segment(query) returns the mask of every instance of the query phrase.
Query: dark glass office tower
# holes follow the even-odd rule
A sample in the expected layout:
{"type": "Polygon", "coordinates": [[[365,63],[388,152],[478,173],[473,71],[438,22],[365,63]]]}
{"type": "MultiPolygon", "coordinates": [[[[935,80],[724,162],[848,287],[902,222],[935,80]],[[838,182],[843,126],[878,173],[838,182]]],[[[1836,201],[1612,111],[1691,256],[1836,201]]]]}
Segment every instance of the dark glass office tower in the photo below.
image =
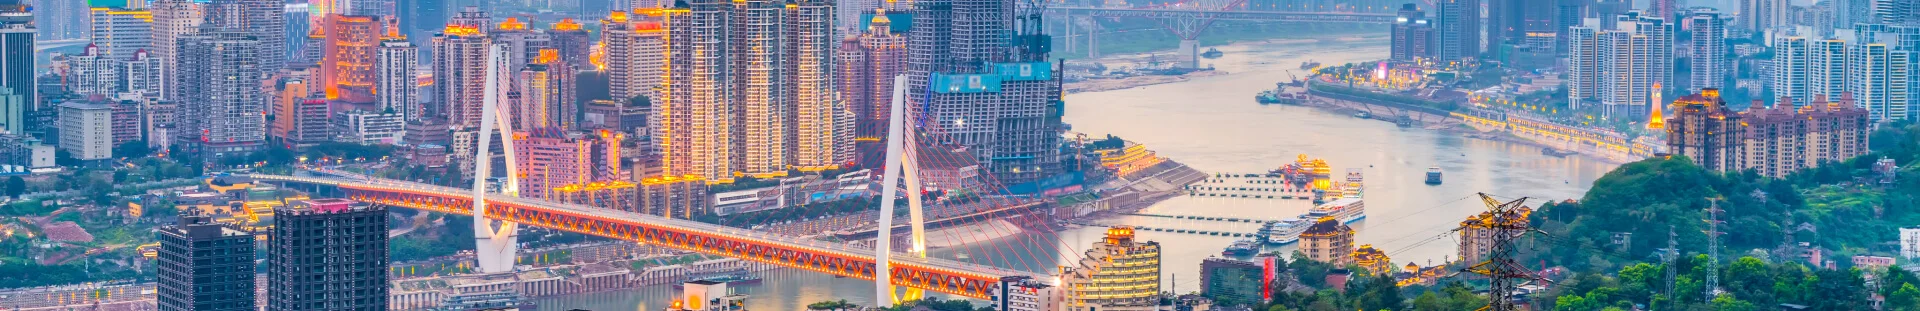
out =
{"type": "Polygon", "coordinates": [[[386,215],[384,207],[340,199],[317,199],[293,202],[275,209],[276,221],[268,251],[268,311],[385,310],[388,305],[386,215]]]}
{"type": "Polygon", "coordinates": [[[159,228],[158,239],[161,245],[157,257],[157,284],[156,303],[160,311],[255,311],[254,235],[229,225],[213,223],[207,215],[182,215],[177,225],[159,228]]]}
{"type": "Polygon", "coordinates": [[[10,100],[0,101],[0,129],[15,133],[24,133],[29,132],[27,116],[41,109],[34,78],[35,60],[34,55],[36,30],[33,23],[34,18],[31,7],[23,0],[0,0],[0,88],[11,89],[11,95],[19,96],[19,101],[10,100]]]}

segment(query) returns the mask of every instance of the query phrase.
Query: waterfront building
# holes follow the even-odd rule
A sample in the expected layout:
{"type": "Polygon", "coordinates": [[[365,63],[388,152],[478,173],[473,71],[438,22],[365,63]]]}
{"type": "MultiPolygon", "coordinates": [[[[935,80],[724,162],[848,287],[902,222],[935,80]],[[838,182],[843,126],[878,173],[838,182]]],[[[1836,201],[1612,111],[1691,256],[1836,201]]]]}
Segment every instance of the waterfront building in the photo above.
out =
{"type": "Polygon", "coordinates": [[[1567,56],[1568,60],[1567,81],[1569,108],[1576,109],[1599,103],[1602,67],[1600,67],[1601,53],[1601,47],[1598,43],[1601,29],[1595,22],[1592,26],[1575,26],[1567,29],[1567,56]]]}
{"type": "Polygon", "coordinates": [[[367,144],[391,144],[402,143],[401,139],[405,136],[405,123],[403,115],[395,112],[378,112],[362,110],[347,110],[339,112],[332,120],[337,141],[367,144]]]}
{"type": "Polygon", "coordinates": [[[712,213],[712,202],[705,182],[695,175],[667,176],[645,178],[640,181],[634,212],[660,216],[669,218],[686,219],[696,216],[712,213]]]}
{"type": "Polygon", "coordinates": [[[1009,311],[1050,311],[1061,310],[1064,301],[1064,297],[1059,288],[1025,276],[1011,276],[1002,278],[993,288],[990,303],[994,310],[1009,311]]]}
{"type": "Polygon", "coordinates": [[[1740,116],[1730,109],[1721,98],[1719,90],[1710,88],[1675,100],[1668,111],[1672,112],[1666,123],[1668,150],[1672,154],[1687,157],[1703,168],[1717,171],[1740,170],[1741,139],[1740,116]]]}
{"type": "Polygon", "coordinates": [[[152,48],[154,17],[152,12],[140,9],[96,7],[91,9],[91,43],[101,47],[104,54],[119,58],[131,56],[135,51],[152,48]]]}
{"type": "Polygon", "coordinates": [[[1061,278],[1062,290],[1067,292],[1067,309],[1073,311],[1109,310],[1114,311],[1142,311],[1157,310],[1160,290],[1161,247],[1156,241],[1137,241],[1132,226],[1116,226],[1108,229],[1103,240],[1094,243],[1077,263],[1062,269],[1061,278]]]}
{"type": "Polygon", "coordinates": [[[1354,252],[1353,229],[1336,218],[1330,217],[1322,217],[1300,234],[1300,250],[1313,260],[1342,266],[1351,261],[1350,254],[1354,252]]]}
{"type": "Polygon", "coordinates": [[[1436,58],[1442,61],[1455,61],[1465,58],[1477,57],[1481,50],[1481,6],[1479,0],[1446,0],[1435,2],[1437,15],[1437,48],[1435,52],[1436,58]]]}
{"type": "Polygon", "coordinates": [[[1600,104],[1601,116],[1610,119],[1638,120],[1647,118],[1650,111],[1653,85],[1671,80],[1673,26],[1660,19],[1642,16],[1636,11],[1613,17],[1615,28],[1604,28],[1599,19],[1590,19],[1582,26],[1570,29],[1569,58],[1569,99],[1574,107],[1583,107],[1590,104],[1600,104]]]}
{"type": "Polygon", "coordinates": [[[183,130],[176,132],[176,142],[191,152],[196,152],[206,159],[217,159],[230,155],[244,154],[261,147],[266,137],[265,114],[261,89],[259,64],[260,44],[254,36],[243,33],[209,30],[182,38],[179,71],[182,95],[177,101],[183,103],[180,115],[192,117],[177,118],[183,130]]]}
{"type": "Polygon", "coordinates": [[[183,212],[176,225],[158,228],[157,239],[161,245],[156,256],[156,284],[155,303],[160,311],[255,311],[255,236],[232,225],[215,223],[210,217],[192,212],[183,212]]]}
{"type": "Polygon", "coordinates": [[[681,298],[674,301],[664,310],[669,311],[745,311],[745,300],[747,296],[743,294],[736,294],[729,290],[728,283],[704,280],[696,280],[684,282],[681,298]]]}
{"type": "Polygon", "coordinates": [[[839,88],[842,98],[853,114],[856,156],[855,162],[864,167],[877,168],[883,162],[886,131],[890,117],[895,77],[904,72],[907,58],[907,37],[891,32],[891,21],[883,14],[875,13],[867,31],[858,36],[843,40],[839,49],[840,83],[839,88]]]}
{"type": "Polygon", "coordinates": [[[382,310],[388,305],[387,266],[388,262],[387,241],[388,217],[384,205],[362,203],[344,199],[314,199],[293,202],[274,208],[274,223],[267,253],[267,311],[318,310],[382,310]]]}
{"type": "Polygon", "coordinates": [[[1011,18],[980,20],[974,16],[1011,16],[1016,5],[1007,0],[972,1],[958,0],[914,1],[914,28],[908,35],[908,105],[919,108],[917,124],[924,123],[923,131],[933,134],[918,142],[924,145],[950,145],[967,147],[994,181],[1017,191],[1040,191],[1041,181],[1067,173],[1061,167],[1061,132],[1066,128],[1060,119],[1064,112],[1059,75],[1043,44],[1051,38],[1032,27],[1017,27],[1011,18]]]}
{"type": "Polygon", "coordinates": [[[1801,99],[1811,98],[1809,92],[1810,77],[1816,74],[1810,72],[1811,67],[1813,47],[1808,36],[1783,34],[1773,37],[1774,62],[1772,67],[1772,80],[1769,87],[1777,97],[1801,99]]]}
{"type": "Polygon", "coordinates": [[[28,131],[33,124],[47,125],[47,123],[34,122],[30,116],[46,114],[53,111],[42,105],[35,83],[35,40],[36,31],[32,9],[21,0],[12,4],[0,5],[0,91],[7,91],[11,95],[19,96],[25,101],[0,105],[0,129],[12,133],[26,133],[38,131],[28,131]]]}
{"type": "Polygon", "coordinates": [[[1394,268],[1393,263],[1387,253],[1368,244],[1365,244],[1358,247],[1351,255],[1354,264],[1367,271],[1375,275],[1389,275],[1394,273],[1394,268]]]}
{"type": "Polygon", "coordinates": [[[1264,286],[1268,283],[1264,267],[1260,263],[1224,258],[1207,258],[1202,261],[1200,269],[1201,279],[1201,295],[1214,300],[1221,305],[1230,305],[1243,304],[1256,305],[1265,300],[1264,286]]]}
{"type": "Polygon", "coordinates": [[[257,47],[256,57],[257,66],[256,70],[262,75],[276,71],[285,66],[287,47],[290,43],[286,41],[284,16],[285,0],[193,0],[205,3],[205,23],[224,30],[242,32],[254,37],[257,47]]]}
{"type": "Polygon", "coordinates": [[[181,41],[199,29],[205,20],[205,12],[201,3],[189,0],[159,0],[152,3],[154,21],[152,31],[154,49],[150,51],[162,64],[162,76],[167,78],[162,99],[181,101],[188,98],[183,94],[187,86],[181,84],[188,75],[177,73],[181,70],[181,41]]]}
{"type": "Polygon", "coordinates": [[[339,15],[327,15],[326,20],[324,48],[319,66],[319,90],[330,100],[346,98],[363,99],[374,95],[376,52],[380,49],[382,33],[379,17],[371,16],[339,15]]]}
{"type": "Polygon", "coordinates": [[[1407,3],[1398,12],[1398,16],[1391,29],[1391,35],[1390,58],[1399,61],[1411,61],[1433,57],[1434,27],[1423,11],[1415,4],[1407,3]]]}
{"type": "Polygon", "coordinates": [[[419,89],[415,72],[419,59],[418,49],[396,30],[397,26],[390,26],[386,35],[381,39],[374,65],[374,85],[375,107],[383,113],[391,113],[399,115],[404,121],[417,121],[425,116],[418,97],[419,89]]]}
{"type": "Polygon", "coordinates": [[[1867,153],[1867,138],[1870,126],[1867,110],[1856,106],[1850,98],[1843,97],[1831,102],[1823,96],[1817,97],[1808,105],[1796,106],[1785,97],[1768,109],[1757,103],[1741,113],[1743,142],[1742,169],[1753,170],[1764,177],[1783,178],[1792,173],[1828,162],[1844,161],[1867,153]]]}
{"type": "Polygon", "coordinates": [[[84,161],[102,160],[112,158],[113,139],[112,130],[112,108],[104,105],[74,101],[60,105],[59,112],[59,126],[60,132],[58,144],[60,150],[67,151],[74,159],[84,161]]]}
{"type": "MultiPolygon", "coordinates": [[[[648,19],[630,19],[628,12],[614,11],[605,19],[601,20],[606,59],[604,68],[609,82],[609,92],[614,102],[625,102],[633,98],[643,96],[653,101],[663,101],[661,94],[663,72],[667,58],[667,33],[660,20],[648,19]]],[[[664,14],[662,10],[652,10],[647,13],[664,14]]]]}
{"type": "MultiPolygon", "coordinates": [[[[1690,55],[1689,62],[1691,70],[1689,92],[1707,88],[1724,88],[1724,82],[1729,76],[1731,63],[1728,59],[1729,50],[1726,45],[1726,21],[1719,12],[1709,9],[1695,10],[1687,19],[1688,30],[1691,34],[1690,55]]],[[[1776,60],[1779,60],[1780,53],[1776,52],[1776,60]]],[[[1661,0],[1671,5],[1671,0],[1661,0]]],[[[1668,14],[1661,17],[1674,16],[1668,14]]],[[[1781,64],[1777,61],[1776,66],[1781,64]]]]}

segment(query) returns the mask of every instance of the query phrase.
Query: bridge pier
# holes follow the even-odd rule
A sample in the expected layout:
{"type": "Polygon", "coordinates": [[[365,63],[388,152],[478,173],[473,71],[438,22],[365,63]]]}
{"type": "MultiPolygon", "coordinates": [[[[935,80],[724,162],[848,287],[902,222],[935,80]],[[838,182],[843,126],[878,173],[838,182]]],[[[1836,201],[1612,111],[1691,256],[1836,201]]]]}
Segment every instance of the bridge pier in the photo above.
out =
{"type": "Polygon", "coordinates": [[[1179,46],[1175,52],[1175,58],[1173,66],[1177,68],[1198,68],[1198,63],[1200,51],[1198,49],[1200,45],[1197,39],[1183,39],[1179,41],[1179,46]]]}

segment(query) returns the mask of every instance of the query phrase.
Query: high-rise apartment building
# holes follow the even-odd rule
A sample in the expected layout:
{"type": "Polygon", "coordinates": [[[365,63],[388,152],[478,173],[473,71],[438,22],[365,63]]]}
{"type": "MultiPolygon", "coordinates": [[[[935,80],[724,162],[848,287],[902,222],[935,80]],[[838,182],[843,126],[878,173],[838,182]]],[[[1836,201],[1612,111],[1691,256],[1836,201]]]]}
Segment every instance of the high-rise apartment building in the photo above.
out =
{"type": "Polygon", "coordinates": [[[1719,89],[1710,89],[1676,99],[1667,111],[1671,114],[1665,125],[1670,153],[1690,158],[1696,164],[1710,170],[1723,171],[1740,169],[1742,149],[1740,116],[1730,109],[1721,98],[1719,89]]]}
{"type": "MultiPolygon", "coordinates": [[[[557,57],[557,53],[550,53],[553,59],[523,66],[514,73],[514,91],[520,96],[511,108],[514,115],[515,129],[548,129],[569,130],[574,126],[572,110],[561,104],[560,80],[571,78],[565,68],[555,68],[565,66],[557,57]]],[[[549,52],[556,51],[548,48],[549,52]]]]}
{"type": "Polygon", "coordinates": [[[1615,29],[1602,28],[1598,20],[1590,19],[1587,24],[1569,29],[1569,99],[1575,108],[1597,103],[1601,106],[1602,116],[1612,119],[1638,120],[1645,118],[1650,111],[1654,85],[1670,81],[1673,67],[1671,40],[1674,28],[1660,19],[1642,16],[1635,11],[1615,17],[1615,29]]]}
{"type": "Polygon", "coordinates": [[[1478,56],[1481,50],[1481,6],[1479,0],[1439,0],[1434,3],[1436,10],[1437,35],[1435,56],[1440,60],[1449,61],[1478,56]]]}
{"type": "Polygon", "coordinates": [[[375,107],[384,113],[389,112],[397,114],[407,121],[417,121],[425,115],[418,98],[419,89],[417,76],[415,70],[420,56],[417,48],[391,26],[386,35],[381,39],[374,65],[374,85],[375,107]]]}
{"type": "Polygon", "coordinates": [[[1834,38],[1810,41],[1807,53],[1808,60],[1807,77],[1807,98],[1822,96],[1830,98],[1838,98],[1848,92],[1848,49],[1849,43],[1843,40],[1834,38]]]}
{"type": "Polygon", "coordinates": [[[1883,43],[1857,43],[1848,47],[1847,60],[1847,89],[1858,105],[1867,109],[1871,119],[1875,121],[1905,120],[1908,116],[1911,104],[1912,56],[1914,52],[1897,49],[1893,46],[1883,43]]]}
{"type": "Polygon", "coordinates": [[[37,29],[38,39],[47,40],[87,39],[90,33],[88,25],[90,8],[87,1],[59,0],[18,0],[19,3],[31,5],[38,21],[37,29]]]}
{"type": "Polygon", "coordinates": [[[1741,113],[1743,142],[1742,169],[1753,170],[1763,176],[1783,178],[1792,173],[1817,166],[1829,161],[1843,161],[1867,153],[1867,138],[1870,127],[1867,110],[1856,106],[1847,98],[1829,102],[1827,98],[1817,96],[1810,104],[1797,106],[1784,99],[1769,108],[1756,104],[1741,113]]]}
{"type": "Polygon", "coordinates": [[[574,67],[573,70],[592,69],[582,67],[590,65],[590,55],[593,47],[596,43],[587,30],[583,29],[582,24],[571,18],[566,18],[551,25],[547,31],[551,41],[550,46],[558,51],[560,60],[574,67]]]}
{"type": "Polygon", "coordinates": [[[1415,4],[1407,3],[1401,8],[1391,30],[1391,43],[1390,58],[1399,61],[1409,61],[1433,57],[1434,27],[1422,11],[1415,4]]]}
{"type": "Polygon", "coordinates": [[[134,51],[152,48],[154,17],[152,12],[146,10],[97,7],[91,9],[91,43],[100,46],[105,54],[120,58],[131,56],[134,51]]]}
{"type": "MultiPolygon", "coordinates": [[[[1692,38],[1690,64],[1691,72],[1688,90],[1695,91],[1706,88],[1722,88],[1729,75],[1731,66],[1728,56],[1730,52],[1726,45],[1726,21],[1719,12],[1708,9],[1696,11],[1687,18],[1687,26],[1692,38]]],[[[1670,2],[1674,0],[1660,0],[1670,2]]]]}
{"type": "MultiPolygon", "coordinates": [[[[614,100],[621,103],[638,96],[644,96],[655,102],[664,100],[661,93],[665,65],[667,58],[667,33],[661,21],[640,14],[631,15],[626,12],[616,11],[601,21],[605,54],[605,71],[609,81],[609,92],[614,100]],[[631,18],[636,15],[643,18],[631,18]]],[[[654,10],[649,13],[659,13],[663,10],[654,10]]]]}
{"type": "Polygon", "coordinates": [[[1063,269],[1060,282],[1068,293],[1067,302],[1068,310],[1078,311],[1115,310],[1141,311],[1156,310],[1160,291],[1161,247],[1157,242],[1136,240],[1133,227],[1127,226],[1118,226],[1108,229],[1104,239],[1094,243],[1077,263],[1063,269]]]}
{"type": "Polygon", "coordinates": [[[61,105],[59,109],[60,132],[58,145],[60,149],[68,152],[75,159],[85,161],[100,160],[112,158],[113,139],[112,130],[112,108],[103,105],[81,102],[70,102],[61,105]]]}
{"type": "Polygon", "coordinates": [[[68,91],[81,95],[112,95],[119,91],[118,81],[119,67],[122,62],[102,53],[102,49],[94,44],[90,44],[83,49],[82,54],[65,57],[69,72],[65,78],[68,91]]]}
{"type": "Polygon", "coordinates": [[[653,142],[663,154],[667,175],[698,175],[711,182],[728,182],[737,174],[762,178],[785,176],[789,170],[813,171],[833,168],[851,160],[850,143],[841,132],[851,130],[850,114],[837,104],[832,93],[832,5],[824,1],[800,1],[791,4],[764,0],[735,1],[700,0],[667,9],[668,55],[664,95],[654,100],[654,114],[660,116],[653,142]]]}
{"type": "Polygon", "coordinates": [[[153,57],[148,50],[138,50],[121,60],[119,64],[116,84],[120,93],[135,94],[148,97],[158,97],[163,91],[166,78],[161,75],[163,64],[157,57],[153,57]]]}
{"type": "Polygon", "coordinates": [[[516,135],[515,154],[519,164],[523,196],[533,198],[557,198],[557,192],[567,186],[584,187],[590,183],[615,178],[611,172],[618,170],[618,141],[612,136],[601,137],[577,132],[566,132],[553,128],[536,128],[523,131],[516,135]]]}
{"type": "Polygon", "coordinates": [[[1809,86],[1812,66],[1812,59],[1811,54],[1813,47],[1808,36],[1794,35],[1780,35],[1773,38],[1774,61],[1772,68],[1773,72],[1770,87],[1775,96],[1788,98],[1801,99],[1811,98],[1809,86]]]}
{"type": "Polygon", "coordinates": [[[482,97],[484,92],[487,51],[492,42],[486,31],[490,25],[485,13],[470,7],[462,11],[453,23],[448,24],[443,32],[435,35],[433,40],[435,47],[433,64],[435,81],[433,99],[437,104],[428,108],[428,116],[445,117],[455,129],[474,128],[479,127],[482,97]]]}
{"type": "Polygon", "coordinates": [[[388,305],[387,262],[387,214],[384,205],[362,203],[344,199],[315,199],[292,202],[274,209],[275,224],[268,248],[267,311],[318,310],[356,311],[361,310],[384,310],[388,305]]]}
{"type": "Polygon", "coordinates": [[[152,31],[153,36],[152,43],[154,49],[150,51],[162,63],[161,74],[167,81],[164,85],[163,99],[177,101],[185,100],[184,74],[176,73],[180,71],[181,40],[185,39],[197,32],[205,21],[205,10],[201,3],[188,0],[159,0],[152,3],[154,21],[152,31]]]}
{"type": "Polygon", "coordinates": [[[264,120],[265,97],[261,96],[260,69],[257,60],[262,50],[255,36],[245,33],[208,30],[182,39],[178,68],[183,116],[192,116],[177,119],[184,130],[176,132],[176,142],[202,155],[206,159],[218,159],[225,156],[242,154],[257,149],[265,140],[266,128],[264,120]]]}
{"type": "Polygon", "coordinates": [[[255,311],[255,292],[254,235],[227,224],[214,223],[210,217],[183,211],[178,224],[157,229],[160,246],[156,258],[156,284],[155,303],[160,311],[255,311]]]}
{"type": "Polygon", "coordinates": [[[1778,26],[1791,26],[1788,11],[1792,8],[1787,0],[1740,0],[1739,14],[1737,14],[1739,27],[1748,31],[1761,31],[1778,26]]]}
{"type": "Polygon", "coordinates": [[[205,0],[205,22],[223,30],[244,32],[254,37],[258,45],[257,66],[261,76],[284,67],[289,43],[286,39],[285,30],[285,0],[205,0]]]}
{"type": "Polygon", "coordinates": [[[855,134],[856,163],[869,168],[880,167],[884,159],[885,138],[892,105],[895,77],[904,73],[907,59],[907,40],[905,36],[890,32],[891,21],[883,14],[876,14],[867,31],[859,36],[843,40],[838,51],[840,55],[838,66],[842,67],[839,73],[841,98],[854,114],[855,134]]]}
{"type": "Polygon", "coordinates": [[[362,99],[373,95],[376,79],[375,64],[383,33],[379,17],[373,16],[339,15],[330,15],[325,18],[325,30],[326,38],[319,68],[320,73],[318,86],[327,99],[354,98],[362,99]]]}
{"type": "Polygon", "coordinates": [[[1050,39],[1035,27],[1019,28],[1013,20],[1014,1],[998,0],[933,0],[915,2],[914,30],[908,34],[908,103],[922,110],[913,114],[924,119],[909,121],[924,124],[927,140],[918,141],[923,146],[946,145],[964,147],[976,154],[977,161],[999,184],[1018,187],[1061,174],[1059,144],[1063,112],[1058,75],[1043,46],[1050,39]]]}
{"type": "Polygon", "coordinates": [[[0,4],[0,87],[10,91],[10,95],[21,96],[23,105],[0,105],[0,129],[12,133],[26,133],[31,119],[27,116],[37,114],[43,109],[51,109],[42,105],[35,84],[35,49],[36,31],[32,9],[21,0],[17,0],[10,4],[0,4]]]}

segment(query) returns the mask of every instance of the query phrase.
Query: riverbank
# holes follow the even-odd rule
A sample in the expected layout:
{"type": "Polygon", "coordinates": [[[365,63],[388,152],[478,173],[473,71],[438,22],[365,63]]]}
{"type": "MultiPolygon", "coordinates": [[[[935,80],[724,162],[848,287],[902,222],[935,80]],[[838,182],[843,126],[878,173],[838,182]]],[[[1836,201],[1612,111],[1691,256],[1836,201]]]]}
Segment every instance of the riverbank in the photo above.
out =
{"type": "Polygon", "coordinates": [[[1186,82],[1195,78],[1216,76],[1230,74],[1224,71],[1216,70],[1202,70],[1179,75],[1142,75],[1113,79],[1093,79],[1067,83],[1063,87],[1064,91],[1069,94],[1085,92],[1093,92],[1108,91],[1160,84],[1186,82]]]}
{"type": "MultiPolygon", "coordinates": [[[[1120,90],[1147,86],[1191,81],[1198,78],[1229,75],[1233,73],[1223,70],[1216,69],[1193,72],[1181,75],[1145,75],[1114,79],[1096,79],[1064,83],[1063,88],[1067,94],[1120,90]]],[[[1201,47],[1220,50],[1226,53],[1245,53],[1259,50],[1263,46],[1278,44],[1332,44],[1345,43],[1356,44],[1389,39],[1384,35],[1356,35],[1347,34],[1315,38],[1249,40],[1220,45],[1201,47]]],[[[1070,65],[1098,65],[1109,68],[1136,67],[1145,64],[1157,63],[1160,59],[1173,57],[1173,49],[1150,52],[1108,55],[1092,59],[1069,60],[1070,65]]],[[[1214,59],[1201,59],[1202,67],[1210,65],[1214,59]]]]}
{"type": "Polygon", "coordinates": [[[1415,126],[1441,133],[1463,137],[1512,143],[1542,148],[1554,148],[1572,152],[1585,157],[1611,164],[1622,164],[1633,161],[1632,157],[1596,148],[1564,148],[1563,142],[1543,141],[1544,137],[1533,138],[1520,136],[1506,131],[1490,128],[1483,130],[1458,118],[1411,109],[1399,109],[1386,105],[1321,97],[1315,97],[1302,105],[1336,113],[1351,115],[1364,112],[1370,115],[1369,119],[1392,123],[1404,116],[1414,122],[1415,126]]]}

